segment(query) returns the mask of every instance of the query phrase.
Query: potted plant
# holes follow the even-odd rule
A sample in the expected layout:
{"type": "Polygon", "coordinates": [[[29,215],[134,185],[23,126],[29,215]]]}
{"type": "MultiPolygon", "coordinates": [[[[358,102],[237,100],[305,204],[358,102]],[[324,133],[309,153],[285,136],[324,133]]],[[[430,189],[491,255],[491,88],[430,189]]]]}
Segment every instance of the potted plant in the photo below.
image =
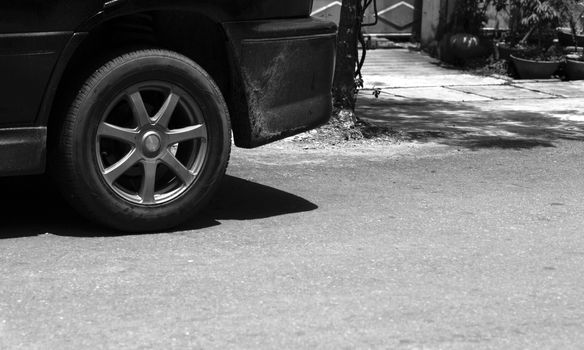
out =
{"type": "Polygon", "coordinates": [[[567,80],[584,80],[584,56],[581,54],[568,54],[566,57],[566,61],[565,72],[567,80]]]}
{"type": "Polygon", "coordinates": [[[520,79],[543,79],[550,78],[558,69],[563,60],[563,55],[558,45],[552,45],[554,36],[554,30],[561,21],[560,4],[565,0],[511,0],[510,5],[512,38],[516,41],[514,46],[517,50],[510,56],[520,79]],[[517,42],[519,35],[523,36],[517,42]]]}
{"type": "Polygon", "coordinates": [[[456,3],[454,13],[451,20],[447,26],[447,32],[443,37],[439,46],[439,58],[446,62],[456,64],[463,64],[470,60],[484,56],[488,56],[490,52],[490,46],[487,41],[482,35],[482,30],[486,20],[486,12],[489,5],[494,5],[498,10],[505,6],[506,0],[458,0],[456,3]]]}
{"type": "MultiPolygon", "coordinates": [[[[564,23],[568,24],[569,42],[571,45],[566,56],[566,65],[565,69],[566,79],[571,80],[580,80],[584,79],[584,55],[580,47],[584,42],[581,40],[584,36],[578,35],[583,29],[582,17],[584,14],[584,2],[576,0],[563,0],[561,3],[560,12],[564,23]]],[[[562,31],[558,33],[564,33],[567,31],[562,31]]],[[[564,43],[568,40],[564,39],[564,43]]]]}

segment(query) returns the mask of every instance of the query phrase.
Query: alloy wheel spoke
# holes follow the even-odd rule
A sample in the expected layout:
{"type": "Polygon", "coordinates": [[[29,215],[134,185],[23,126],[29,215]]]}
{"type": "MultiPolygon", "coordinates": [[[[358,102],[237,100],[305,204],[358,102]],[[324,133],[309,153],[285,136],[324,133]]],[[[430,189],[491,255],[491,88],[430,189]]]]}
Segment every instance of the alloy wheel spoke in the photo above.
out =
{"type": "Polygon", "coordinates": [[[155,197],[154,199],[155,192],[156,178],[157,166],[157,162],[153,160],[143,161],[144,171],[144,175],[142,181],[140,192],[140,196],[143,204],[155,204],[155,197]]]}
{"type": "Polygon", "coordinates": [[[164,127],[168,127],[169,122],[175,110],[179,100],[179,96],[171,92],[154,118],[155,122],[159,125],[164,127]]]}
{"type": "Polygon", "coordinates": [[[97,160],[100,168],[102,181],[113,191],[130,203],[146,206],[156,206],[171,202],[187,193],[205,167],[208,154],[208,141],[211,136],[195,98],[191,98],[182,88],[171,81],[145,80],[129,86],[113,99],[107,113],[97,127],[95,142],[97,160]]]}
{"type": "Polygon", "coordinates": [[[139,91],[138,91],[128,95],[129,99],[129,103],[136,122],[139,127],[142,127],[146,125],[151,124],[150,118],[141,95],[139,91]]]}
{"type": "Polygon", "coordinates": [[[207,132],[204,124],[199,124],[179,129],[175,129],[171,130],[167,133],[168,139],[168,144],[170,145],[190,140],[199,139],[207,140],[207,132]]]}
{"type": "Polygon", "coordinates": [[[172,153],[167,150],[161,160],[171,171],[183,181],[183,183],[188,185],[194,179],[195,175],[190,172],[172,153]]]}
{"type": "Polygon", "coordinates": [[[129,153],[117,162],[111,166],[106,169],[103,174],[106,180],[111,185],[122,175],[138,162],[140,158],[140,156],[136,149],[132,149],[129,153]]]}
{"type": "Polygon", "coordinates": [[[117,140],[132,144],[136,143],[136,137],[139,133],[133,129],[125,128],[114,125],[105,122],[101,123],[98,129],[98,136],[117,140]]]}

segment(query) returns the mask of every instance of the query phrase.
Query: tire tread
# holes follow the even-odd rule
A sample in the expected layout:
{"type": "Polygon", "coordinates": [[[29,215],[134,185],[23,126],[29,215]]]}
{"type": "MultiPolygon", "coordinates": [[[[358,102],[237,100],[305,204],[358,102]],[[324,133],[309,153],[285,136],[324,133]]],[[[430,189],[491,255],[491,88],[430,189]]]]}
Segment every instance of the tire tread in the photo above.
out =
{"type": "MultiPolygon", "coordinates": [[[[215,95],[221,97],[220,102],[221,113],[226,116],[225,121],[229,136],[229,140],[224,141],[227,151],[223,153],[220,167],[216,172],[221,176],[214,176],[206,185],[204,192],[208,193],[210,189],[216,189],[228,166],[231,142],[230,132],[231,128],[227,106],[218,87],[208,73],[193,61],[179,53],[161,49],[143,49],[125,53],[106,62],[89,76],[82,85],[69,107],[62,121],[58,143],[56,177],[62,192],[67,200],[87,218],[118,230],[143,232],[164,229],[174,226],[176,217],[182,217],[191,212],[190,208],[184,207],[172,215],[163,212],[144,214],[132,213],[133,219],[127,224],[112,221],[111,213],[104,213],[99,206],[89,204],[93,201],[100,201],[99,195],[96,191],[86,192],[86,185],[83,181],[84,176],[75,163],[74,133],[78,130],[78,124],[80,120],[79,112],[82,106],[97,85],[115,69],[127,64],[132,64],[146,57],[160,57],[186,64],[209,81],[215,95]],[[140,224],[143,220],[146,224],[140,224]]],[[[199,208],[207,204],[211,196],[207,194],[205,199],[198,203],[199,208]]]]}

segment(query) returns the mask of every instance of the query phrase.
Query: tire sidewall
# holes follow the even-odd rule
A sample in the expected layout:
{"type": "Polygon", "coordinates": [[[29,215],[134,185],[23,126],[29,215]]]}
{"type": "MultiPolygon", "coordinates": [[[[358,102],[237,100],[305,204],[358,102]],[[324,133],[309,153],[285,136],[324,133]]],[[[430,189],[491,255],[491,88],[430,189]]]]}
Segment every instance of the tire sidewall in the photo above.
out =
{"type": "Polygon", "coordinates": [[[227,109],[221,93],[207,73],[194,63],[162,55],[137,55],[97,77],[77,106],[75,125],[72,129],[72,157],[77,177],[90,194],[81,198],[92,212],[112,213],[116,226],[121,226],[128,230],[143,230],[142,226],[148,230],[170,226],[173,220],[181,221],[191,213],[195,213],[209,198],[217,182],[223,175],[229,154],[230,142],[230,132],[227,109]],[[165,81],[176,85],[188,93],[199,106],[207,129],[207,148],[206,160],[196,181],[179,197],[169,202],[152,206],[147,206],[128,202],[111,189],[101,174],[96,151],[97,130],[111,102],[130,87],[145,81],[165,81]]]}

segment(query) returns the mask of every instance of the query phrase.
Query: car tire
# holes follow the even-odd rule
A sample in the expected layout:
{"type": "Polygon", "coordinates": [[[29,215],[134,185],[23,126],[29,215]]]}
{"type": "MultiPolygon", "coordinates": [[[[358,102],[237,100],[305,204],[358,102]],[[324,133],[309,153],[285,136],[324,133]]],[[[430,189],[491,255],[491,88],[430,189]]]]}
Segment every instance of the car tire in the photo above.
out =
{"type": "Polygon", "coordinates": [[[227,167],[231,144],[231,131],[227,106],[219,89],[210,76],[198,65],[187,57],[171,51],[156,49],[144,49],[123,54],[102,65],[83,83],[70,104],[59,131],[57,151],[57,178],[65,198],[84,216],[110,228],[131,232],[160,231],[176,226],[192,218],[208,201],[218,187],[227,167]]]}

